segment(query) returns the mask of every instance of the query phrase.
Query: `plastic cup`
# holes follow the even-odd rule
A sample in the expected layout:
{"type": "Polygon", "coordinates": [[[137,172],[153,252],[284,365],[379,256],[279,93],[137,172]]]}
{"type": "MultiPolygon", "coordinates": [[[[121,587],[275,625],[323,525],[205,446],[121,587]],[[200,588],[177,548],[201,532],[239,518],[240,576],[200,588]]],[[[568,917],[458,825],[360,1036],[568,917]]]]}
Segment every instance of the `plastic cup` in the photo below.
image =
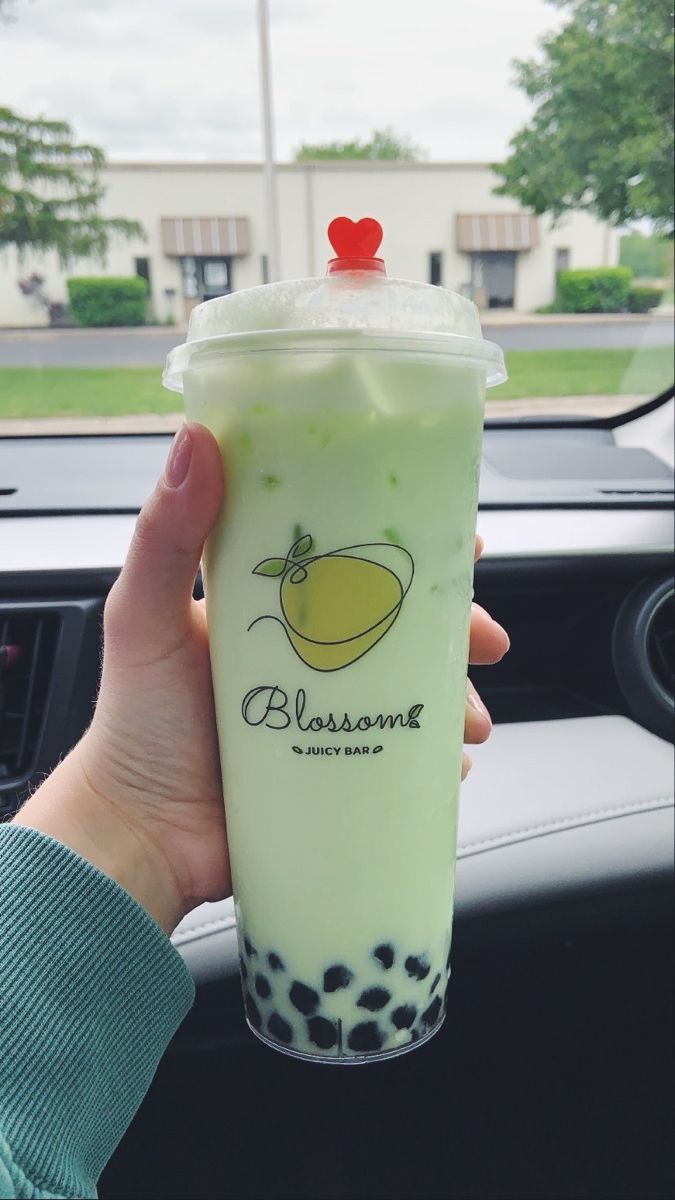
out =
{"type": "Polygon", "coordinates": [[[385,1059],[427,1042],[443,1023],[449,967],[475,531],[486,375],[489,369],[470,338],[338,329],[237,334],[196,341],[179,365],[187,416],[212,430],[222,449],[229,484],[226,507],[206,549],[204,571],[210,642],[246,1014],[252,1033],[277,1050],[308,1060],[345,1064],[385,1059]]]}

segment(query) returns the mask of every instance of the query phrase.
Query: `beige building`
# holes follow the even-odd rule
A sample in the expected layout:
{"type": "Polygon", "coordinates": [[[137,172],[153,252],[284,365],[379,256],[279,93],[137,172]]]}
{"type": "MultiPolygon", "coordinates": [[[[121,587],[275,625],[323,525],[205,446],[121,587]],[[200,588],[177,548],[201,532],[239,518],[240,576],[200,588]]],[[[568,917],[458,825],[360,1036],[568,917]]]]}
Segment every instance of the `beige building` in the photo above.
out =
{"type": "MultiPolygon", "coordinates": [[[[290,278],[323,274],[330,253],[325,230],[334,215],[375,216],[384,227],[383,253],[390,275],[431,282],[471,295],[481,307],[512,307],[525,313],[553,300],[557,269],[617,264],[619,235],[609,226],[584,213],[575,213],[554,227],[548,217],[531,217],[510,198],[494,195],[495,177],[487,164],[461,163],[333,162],[282,164],[277,169],[281,235],[281,275],[290,278]]],[[[65,301],[67,275],[142,274],[150,283],[152,317],[157,321],[183,324],[193,304],[228,291],[253,286],[266,281],[266,236],[262,167],[257,164],[197,163],[112,163],[106,167],[103,213],[141,221],[147,239],[114,240],[105,265],[92,260],[77,260],[64,272],[54,255],[27,256],[20,264],[12,250],[0,257],[0,327],[47,324],[48,318],[33,299],[22,294],[17,282],[34,272],[44,277],[44,290],[51,301],[65,301]]]]}

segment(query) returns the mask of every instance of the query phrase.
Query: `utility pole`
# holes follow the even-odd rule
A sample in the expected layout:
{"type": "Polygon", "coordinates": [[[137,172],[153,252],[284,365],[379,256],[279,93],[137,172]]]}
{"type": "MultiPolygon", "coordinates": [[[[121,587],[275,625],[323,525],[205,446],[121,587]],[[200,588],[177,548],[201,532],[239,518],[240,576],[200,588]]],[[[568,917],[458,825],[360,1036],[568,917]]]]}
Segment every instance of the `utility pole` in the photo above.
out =
{"type": "Polygon", "coordinates": [[[280,240],[277,184],[274,159],[274,141],[269,34],[269,19],[268,0],[257,0],[262,113],[263,125],[265,208],[267,239],[268,281],[277,281],[280,277],[280,240]]]}

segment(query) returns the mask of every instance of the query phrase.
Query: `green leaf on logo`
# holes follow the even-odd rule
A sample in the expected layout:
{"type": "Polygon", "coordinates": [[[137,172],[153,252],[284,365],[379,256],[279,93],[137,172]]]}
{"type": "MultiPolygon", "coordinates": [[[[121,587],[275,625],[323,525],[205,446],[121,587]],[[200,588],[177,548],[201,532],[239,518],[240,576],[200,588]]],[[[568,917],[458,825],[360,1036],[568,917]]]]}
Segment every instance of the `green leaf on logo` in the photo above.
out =
{"type": "Polygon", "coordinates": [[[288,565],[287,560],[279,558],[269,558],[261,561],[254,569],[252,573],[265,576],[277,577],[282,575],[285,571],[288,565]]]}
{"type": "Polygon", "coordinates": [[[302,536],[294,543],[289,552],[289,558],[293,558],[297,559],[303,557],[311,551],[313,543],[313,537],[309,534],[302,536]]]}

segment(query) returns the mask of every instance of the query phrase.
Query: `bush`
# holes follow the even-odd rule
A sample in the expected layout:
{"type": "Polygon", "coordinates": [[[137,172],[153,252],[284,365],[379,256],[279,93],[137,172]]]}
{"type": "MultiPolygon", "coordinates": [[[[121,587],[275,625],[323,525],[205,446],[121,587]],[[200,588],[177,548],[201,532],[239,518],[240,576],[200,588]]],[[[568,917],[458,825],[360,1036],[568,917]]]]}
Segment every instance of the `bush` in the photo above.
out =
{"type": "Polygon", "coordinates": [[[606,312],[621,312],[627,309],[633,273],[627,267],[604,268],[560,271],[558,275],[558,289],[557,298],[562,312],[579,313],[606,312]]]}
{"type": "Polygon", "coordinates": [[[645,313],[656,307],[660,304],[663,297],[663,289],[645,286],[639,286],[631,289],[629,293],[628,302],[628,310],[632,313],[645,313]]]}
{"type": "Polygon", "coordinates": [[[146,279],[135,276],[127,277],[76,277],[67,280],[71,315],[77,325],[89,327],[112,326],[131,326],[145,324],[148,287],[146,279]]]}

